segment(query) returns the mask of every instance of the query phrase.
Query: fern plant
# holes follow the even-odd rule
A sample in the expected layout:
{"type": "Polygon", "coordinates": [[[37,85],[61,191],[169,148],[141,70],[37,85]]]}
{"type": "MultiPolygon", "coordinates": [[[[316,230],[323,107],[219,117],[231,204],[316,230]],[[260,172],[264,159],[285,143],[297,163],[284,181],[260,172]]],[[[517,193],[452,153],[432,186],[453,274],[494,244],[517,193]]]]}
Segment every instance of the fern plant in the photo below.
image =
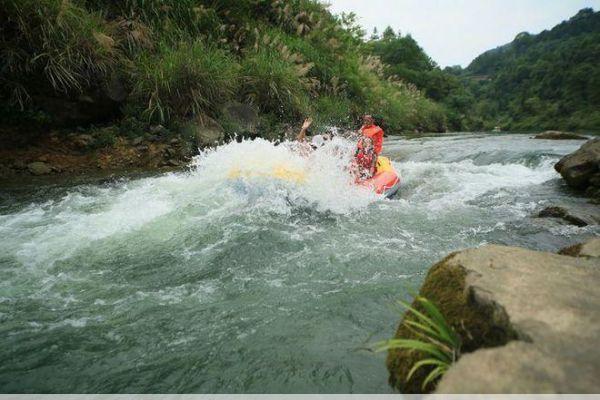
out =
{"type": "Polygon", "coordinates": [[[460,339],[439,310],[433,303],[424,297],[418,296],[415,301],[421,305],[424,313],[404,302],[400,302],[414,318],[412,319],[405,318],[404,324],[418,339],[391,339],[376,344],[376,351],[384,351],[394,349],[404,349],[418,351],[424,353],[428,356],[416,362],[407,374],[406,381],[410,380],[418,369],[427,366],[434,366],[423,381],[421,389],[425,390],[426,386],[442,376],[457,359],[460,354],[460,339]]]}

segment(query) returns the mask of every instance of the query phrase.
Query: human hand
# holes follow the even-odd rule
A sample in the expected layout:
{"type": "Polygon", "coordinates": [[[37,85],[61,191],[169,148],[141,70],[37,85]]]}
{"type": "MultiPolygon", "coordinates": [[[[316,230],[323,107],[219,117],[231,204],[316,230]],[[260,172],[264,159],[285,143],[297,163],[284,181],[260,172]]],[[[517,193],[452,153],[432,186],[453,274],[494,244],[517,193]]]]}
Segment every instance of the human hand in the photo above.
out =
{"type": "Polygon", "coordinates": [[[309,128],[311,125],[313,121],[312,118],[306,118],[302,125],[302,129],[304,130],[309,128]]]}

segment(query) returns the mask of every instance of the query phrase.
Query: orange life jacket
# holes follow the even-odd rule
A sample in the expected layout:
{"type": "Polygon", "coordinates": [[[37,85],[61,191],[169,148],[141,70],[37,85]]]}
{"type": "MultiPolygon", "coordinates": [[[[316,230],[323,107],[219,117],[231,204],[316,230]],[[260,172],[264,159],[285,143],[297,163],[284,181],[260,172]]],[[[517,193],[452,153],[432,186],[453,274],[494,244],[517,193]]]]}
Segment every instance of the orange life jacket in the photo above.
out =
{"type": "Polygon", "coordinates": [[[361,127],[361,132],[364,136],[372,139],[375,152],[378,156],[382,150],[384,132],[379,126],[375,125],[370,125],[361,127]]]}

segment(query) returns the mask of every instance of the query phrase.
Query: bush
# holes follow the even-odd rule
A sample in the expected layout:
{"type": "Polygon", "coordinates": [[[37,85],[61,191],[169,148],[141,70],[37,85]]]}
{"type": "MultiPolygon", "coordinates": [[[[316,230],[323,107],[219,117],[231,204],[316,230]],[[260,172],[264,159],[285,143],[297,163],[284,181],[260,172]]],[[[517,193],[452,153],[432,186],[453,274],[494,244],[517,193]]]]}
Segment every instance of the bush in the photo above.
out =
{"type": "Polygon", "coordinates": [[[290,62],[283,60],[275,51],[268,50],[259,50],[243,59],[241,72],[242,76],[242,85],[241,92],[242,100],[256,105],[262,112],[274,114],[284,118],[289,117],[296,118],[309,112],[309,104],[308,85],[303,77],[305,72],[301,68],[290,62]]]}
{"type": "Polygon", "coordinates": [[[23,109],[33,95],[49,91],[67,93],[80,92],[91,86],[100,86],[121,60],[119,52],[109,26],[100,14],[92,13],[68,1],[56,0],[4,0],[3,4],[2,17],[3,21],[0,30],[0,80],[3,95],[8,96],[23,109]]]}
{"type": "Polygon", "coordinates": [[[238,65],[231,55],[222,50],[206,45],[199,41],[191,43],[181,43],[174,47],[162,44],[155,53],[145,53],[138,58],[134,71],[134,84],[130,99],[130,112],[150,122],[168,123],[174,119],[184,119],[196,116],[213,118],[217,116],[222,104],[232,99],[238,80],[238,65]]]}

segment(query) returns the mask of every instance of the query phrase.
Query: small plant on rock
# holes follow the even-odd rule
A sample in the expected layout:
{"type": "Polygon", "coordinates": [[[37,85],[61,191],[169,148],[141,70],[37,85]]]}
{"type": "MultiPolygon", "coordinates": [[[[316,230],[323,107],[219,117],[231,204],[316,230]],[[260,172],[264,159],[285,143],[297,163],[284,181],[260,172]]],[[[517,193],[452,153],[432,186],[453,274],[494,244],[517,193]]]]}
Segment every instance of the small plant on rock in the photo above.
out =
{"type": "Polygon", "coordinates": [[[443,315],[433,303],[424,297],[418,296],[414,301],[423,308],[422,312],[404,302],[400,302],[408,311],[403,323],[417,338],[413,339],[403,338],[387,340],[376,344],[376,351],[382,351],[396,349],[403,349],[412,350],[424,353],[426,357],[416,362],[407,374],[406,381],[410,380],[418,369],[427,366],[433,367],[421,384],[424,391],[426,386],[442,376],[459,357],[461,344],[458,336],[447,322],[443,315]]]}

